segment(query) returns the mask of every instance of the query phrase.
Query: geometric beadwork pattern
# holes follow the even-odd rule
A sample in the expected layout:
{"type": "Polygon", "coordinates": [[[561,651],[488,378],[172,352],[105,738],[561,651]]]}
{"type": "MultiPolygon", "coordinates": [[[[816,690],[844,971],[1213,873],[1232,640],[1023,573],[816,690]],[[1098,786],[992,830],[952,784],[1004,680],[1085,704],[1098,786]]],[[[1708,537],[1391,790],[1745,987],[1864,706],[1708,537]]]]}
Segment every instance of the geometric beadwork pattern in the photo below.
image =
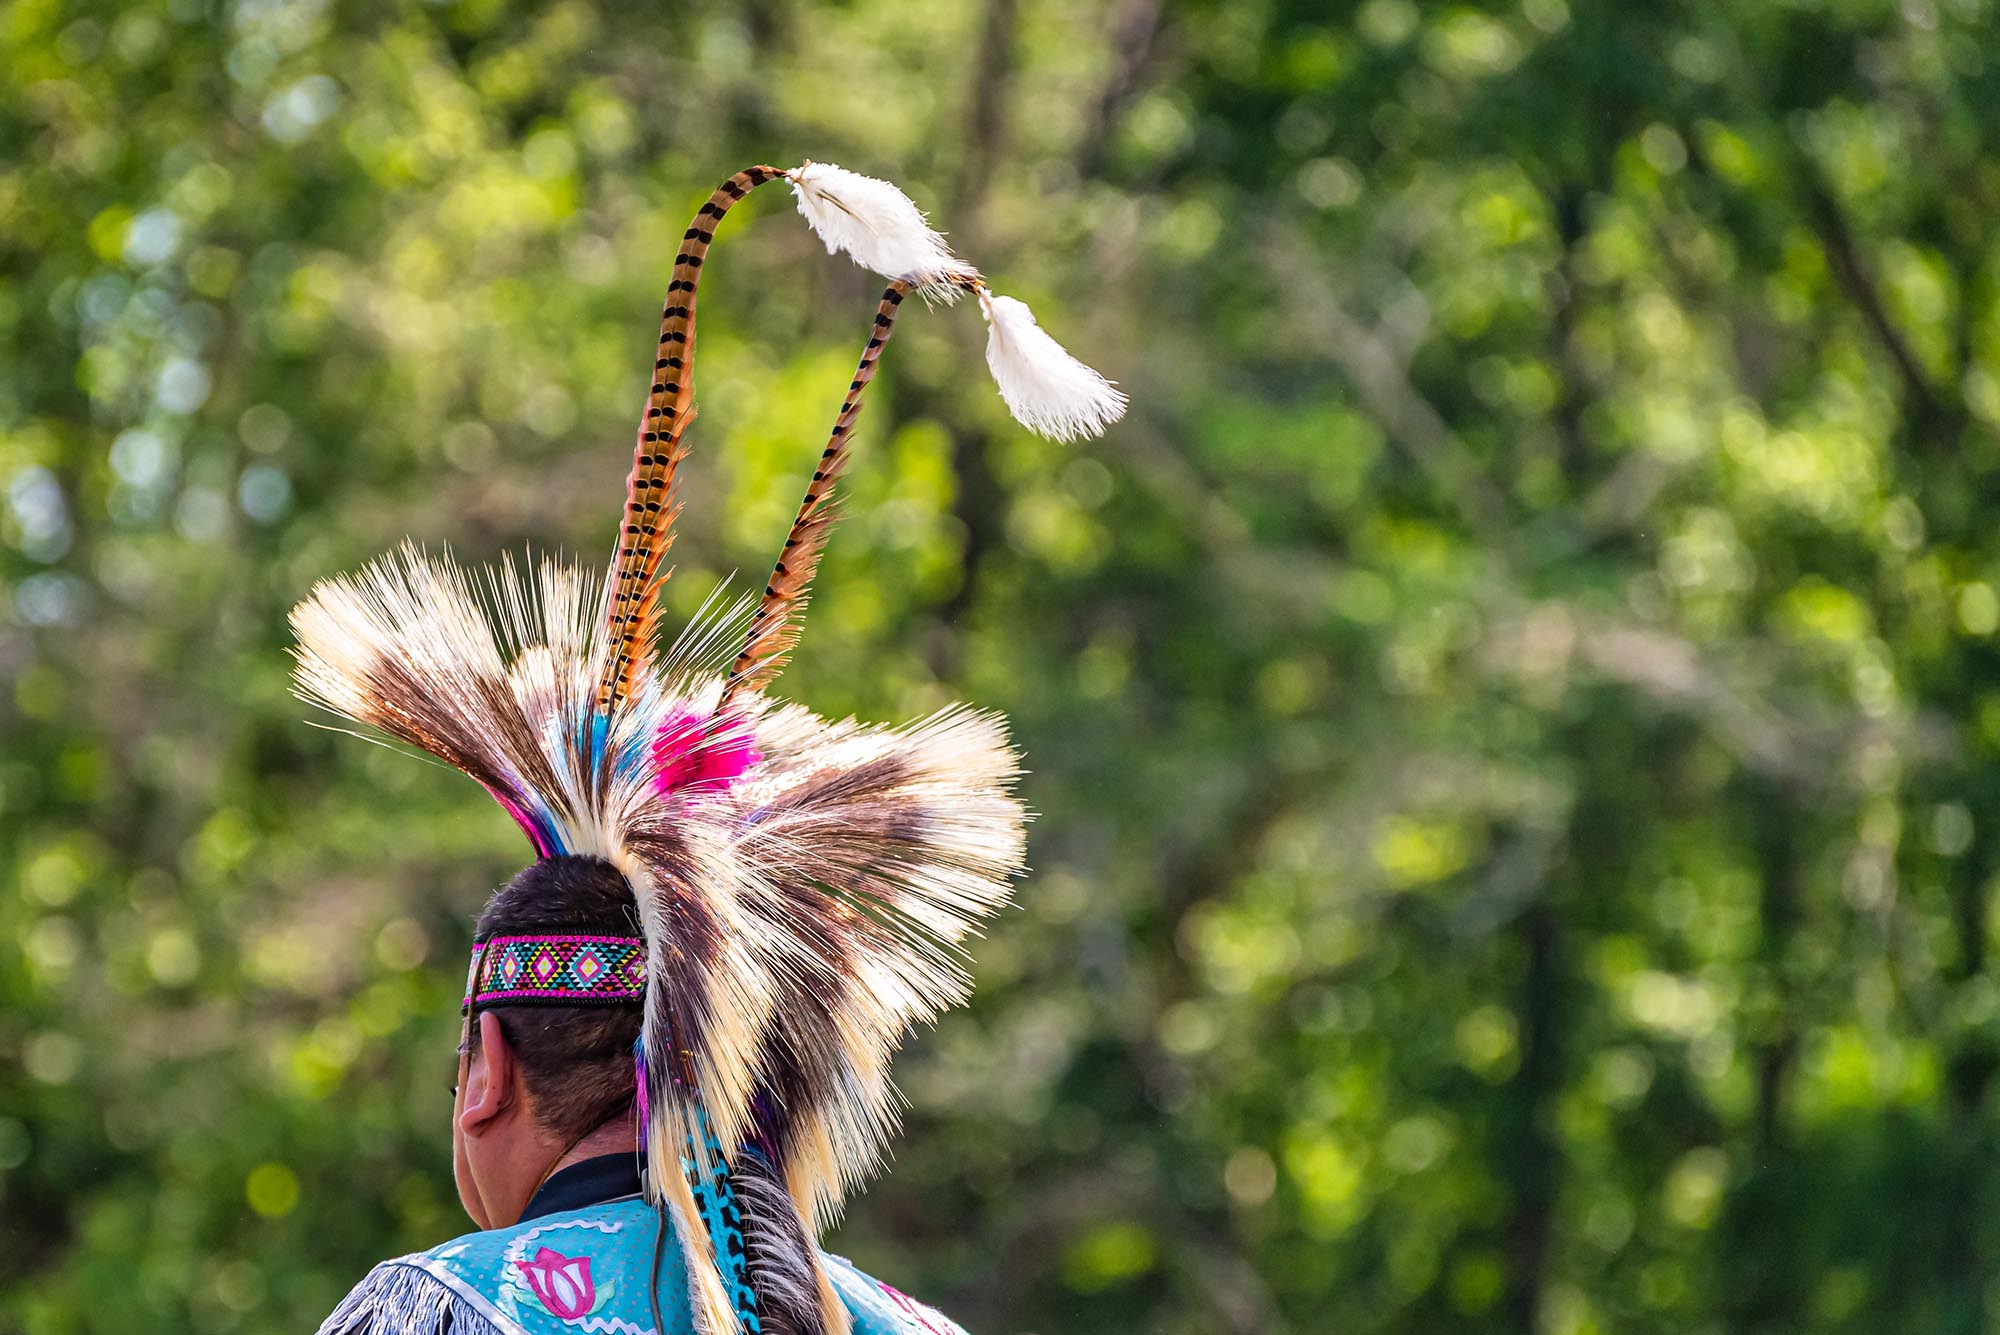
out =
{"type": "Polygon", "coordinates": [[[462,1009],[493,1004],[548,1003],[591,1004],[640,1002],[644,994],[645,950],[641,938],[566,934],[543,936],[497,937],[475,946],[462,1009]]]}

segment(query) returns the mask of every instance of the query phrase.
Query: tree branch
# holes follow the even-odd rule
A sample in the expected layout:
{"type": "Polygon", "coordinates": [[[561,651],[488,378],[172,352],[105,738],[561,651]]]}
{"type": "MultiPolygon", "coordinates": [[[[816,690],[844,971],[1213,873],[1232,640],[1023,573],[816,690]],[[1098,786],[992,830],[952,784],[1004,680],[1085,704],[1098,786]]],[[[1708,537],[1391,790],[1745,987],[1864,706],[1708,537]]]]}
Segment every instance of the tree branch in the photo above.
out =
{"type": "Polygon", "coordinates": [[[1125,0],[1114,12],[1108,26],[1115,63],[1099,93],[1093,113],[1075,154],[1079,177],[1087,180],[1100,174],[1108,146],[1118,118],[1138,84],[1139,76],[1152,57],[1160,30],[1161,0],[1125,0]]]}
{"type": "Polygon", "coordinates": [[[1890,317],[1882,301],[1879,287],[1867,266],[1836,198],[1803,152],[1797,158],[1796,171],[1807,206],[1806,213],[1839,282],[1895,366],[1914,410],[1916,427],[1921,431],[1938,423],[1942,404],[1908,343],[1890,317]]]}

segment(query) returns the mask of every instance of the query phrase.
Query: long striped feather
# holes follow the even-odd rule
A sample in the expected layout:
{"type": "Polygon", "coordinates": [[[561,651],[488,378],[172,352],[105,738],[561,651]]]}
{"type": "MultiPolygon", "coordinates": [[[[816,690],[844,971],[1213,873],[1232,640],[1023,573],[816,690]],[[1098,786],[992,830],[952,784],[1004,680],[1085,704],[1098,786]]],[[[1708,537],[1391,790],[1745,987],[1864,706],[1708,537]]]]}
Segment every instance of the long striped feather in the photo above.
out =
{"type": "Polygon", "coordinates": [[[714,191],[684,235],[669,285],[648,399],[639,427],[612,577],[606,590],[606,615],[612,649],[596,694],[600,712],[610,713],[624,697],[653,652],[661,564],[672,543],[677,507],[672,490],[676,470],[688,451],[682,440],[693,416],[695,307],[701,270],[717,226],[733,204],[759,186],[785,176],[779,169],[760,164],[735,173],[714,191]]]}
{"type": "Polygon", "coordinates": [[[800,620],[831,529],[839,514],[833,500],[836,485],[852,454],[853,430],[860,414],[863,394],[874,377],[880,356],[893,332],[897,313],[911,286],[900,279],[887,287],[874,317],[871,334],[824,449],[727,679],[720,702],[725,710],[742,691],[759,691],[779,674],[800,633],[800,620]]]}

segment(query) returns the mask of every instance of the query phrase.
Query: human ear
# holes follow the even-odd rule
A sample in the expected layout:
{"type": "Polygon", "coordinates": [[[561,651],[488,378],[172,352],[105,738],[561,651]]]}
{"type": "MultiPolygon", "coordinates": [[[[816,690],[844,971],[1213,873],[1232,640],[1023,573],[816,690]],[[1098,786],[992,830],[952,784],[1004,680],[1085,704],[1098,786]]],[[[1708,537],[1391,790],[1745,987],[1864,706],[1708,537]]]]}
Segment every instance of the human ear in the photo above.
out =
{"type": "Polygon", "coordinates": [[[465,1091],[459,1117],[459,1127],[468,1137],[482,1134],[497,1117],[511,1108],[514,1102],[517,1069],[514,1057],[498,1018],[489,1010],[478,1015],[480,1042],[478,1053],[468,1062],[465,1091]]]}

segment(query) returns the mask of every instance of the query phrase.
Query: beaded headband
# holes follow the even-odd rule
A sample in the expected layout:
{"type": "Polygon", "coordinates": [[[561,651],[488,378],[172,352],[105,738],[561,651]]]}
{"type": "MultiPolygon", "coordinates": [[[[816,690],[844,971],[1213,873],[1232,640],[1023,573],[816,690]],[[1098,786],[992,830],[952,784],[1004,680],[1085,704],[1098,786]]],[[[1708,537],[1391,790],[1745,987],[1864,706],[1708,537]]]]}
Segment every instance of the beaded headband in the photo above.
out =
{"type": "Polygon", "coordinates": [[[495,937],[474,947],[462,1011],[499,1004],[641,1004],[645,986],[645,945],[641,938],[579,934],[495,937]]]}

